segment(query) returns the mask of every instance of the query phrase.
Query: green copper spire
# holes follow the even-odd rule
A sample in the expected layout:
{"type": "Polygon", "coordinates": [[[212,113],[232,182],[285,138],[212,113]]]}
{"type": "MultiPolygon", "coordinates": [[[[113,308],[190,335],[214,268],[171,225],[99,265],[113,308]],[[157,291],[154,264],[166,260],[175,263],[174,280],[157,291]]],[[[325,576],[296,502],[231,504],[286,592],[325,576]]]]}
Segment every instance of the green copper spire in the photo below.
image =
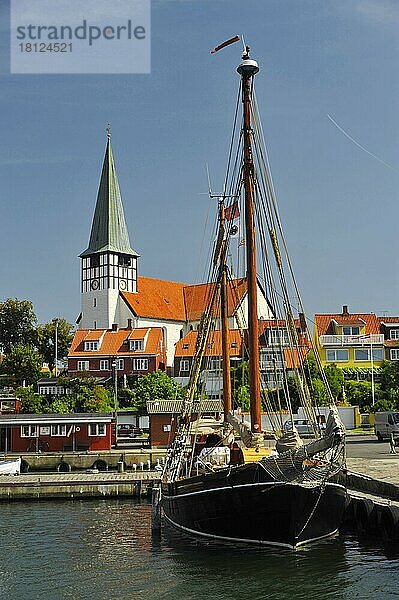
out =
{"type": "Polygon", "coordinates": [[[116,252],[135,256],[139,256],[131,247],[123,209],[118,180],[115,168],[110,138],[110,129],[108,125],[107,130],[107,144],[97,198],[96,206],[92,224],[89,246],[80,256],[81,257],[107,251],[116,252]]]}

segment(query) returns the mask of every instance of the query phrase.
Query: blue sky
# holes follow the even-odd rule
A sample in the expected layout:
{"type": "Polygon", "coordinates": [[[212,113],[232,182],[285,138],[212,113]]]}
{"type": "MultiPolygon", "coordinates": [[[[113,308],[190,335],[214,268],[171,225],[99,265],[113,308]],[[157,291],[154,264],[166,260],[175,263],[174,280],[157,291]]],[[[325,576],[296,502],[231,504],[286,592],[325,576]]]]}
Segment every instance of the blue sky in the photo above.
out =
{"type": "Polygon", "coordinates": [[[399,4],[391,0],[152,0],[151,31],[152,70],[150,75],[8,75],[7,18],[6,1],[1,2],[0,112],[1,126],[0,301],[10,297],[32,300],[40,322],[60,315],[73,322],[80,311],[79,254],[87,246],[105,144],[105,124],[111,122],[113,147],[132,246],[140,253],[139,272],[143,275],[195,283],[202,276],[201,253],[204,223],[214,204],[208,198],[205,162],[209,162],[214,188],[220,188],[223,178],[238,82],[235,68],[241,56],[239,43],[212,57],[208,50],[233,35],[243,33],[262,69],[257,78],[257,95],[268,143],[271,165],[288,244],[309,316],[316,312],[338,312],[343,303],[353,311],[399,314],[398,252],[399,122],[397,111],[399,96],[399,4]],[[328,113],[362,146],[390,165],[385,165],[349,141],[327,117],[328,113]]]}

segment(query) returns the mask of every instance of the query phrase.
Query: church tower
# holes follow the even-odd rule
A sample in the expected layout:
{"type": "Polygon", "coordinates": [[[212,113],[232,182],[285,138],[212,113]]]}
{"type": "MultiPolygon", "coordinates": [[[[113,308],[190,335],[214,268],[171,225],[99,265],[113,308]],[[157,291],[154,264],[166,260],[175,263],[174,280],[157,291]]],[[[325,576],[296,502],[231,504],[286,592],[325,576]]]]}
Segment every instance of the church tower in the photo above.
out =
{"type": "Polygon", "coordinates": [[[139,255],[131,248],[123,208],[114,162],[110,137],[110,128],[107,127],[107,143],[88,248],[81,255],[81,316],[79,327],[85,329],[110,328],[116,321],[118,299],[120,290],[132,292],[137,292],[137,259],[139,255]]]}

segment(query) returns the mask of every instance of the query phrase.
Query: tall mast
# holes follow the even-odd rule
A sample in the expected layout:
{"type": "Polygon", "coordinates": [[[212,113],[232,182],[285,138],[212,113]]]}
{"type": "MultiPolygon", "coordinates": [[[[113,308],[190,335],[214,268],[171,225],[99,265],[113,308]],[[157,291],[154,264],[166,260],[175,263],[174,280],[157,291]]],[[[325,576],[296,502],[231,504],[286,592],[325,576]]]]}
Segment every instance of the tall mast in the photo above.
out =
{"type": "MultiPolygon", "coordinates": [[[[227,414],[231,411],[232,407],[231,396],[232,398],[230,367],[230,346],[229,333],[228,310],[227,279],[226,250],[226,243],[224,240],[221,254],[220,269],[220,293],[221,315],[222,358],[223,388],[223,400],[224,420],[226,421],[227,414]]],[[[220,229],[224,232],[225,221],[224,200],[222,197],[219,201],[219,211],[220,229]]]]}
{"type": "Polygon", "coordinates": [[[254,167],[252,146],[251,110],[253,77],[259,70],[257,62],[249,58],[249,47],[246,47],[241,64],[237,67],[237,71],[241,75],[242,87],[243,117],[243,130],[244,158],[243,171],[245,202],[247,273],[248,303],[248,339],[249,361],[250,404],[251,430],[257,433],[261,433],[261,408],[260,385],[259,346],[257,295],[256,244],[254,213],[254,167]]]}

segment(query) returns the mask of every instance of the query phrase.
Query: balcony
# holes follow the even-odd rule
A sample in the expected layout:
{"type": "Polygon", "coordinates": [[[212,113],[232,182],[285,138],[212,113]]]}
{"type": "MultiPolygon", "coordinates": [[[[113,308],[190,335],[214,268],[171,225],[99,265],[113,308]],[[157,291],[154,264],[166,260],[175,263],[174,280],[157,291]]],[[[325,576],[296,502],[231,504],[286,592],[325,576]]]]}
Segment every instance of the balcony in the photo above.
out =
{"type": "Polygon", "coordinates": [[[320,345],[325,346],[360,346],[383,345],[384,341],[384,334],[369,334],[367,335],[323,335],[319,337],[320,345]]]}

